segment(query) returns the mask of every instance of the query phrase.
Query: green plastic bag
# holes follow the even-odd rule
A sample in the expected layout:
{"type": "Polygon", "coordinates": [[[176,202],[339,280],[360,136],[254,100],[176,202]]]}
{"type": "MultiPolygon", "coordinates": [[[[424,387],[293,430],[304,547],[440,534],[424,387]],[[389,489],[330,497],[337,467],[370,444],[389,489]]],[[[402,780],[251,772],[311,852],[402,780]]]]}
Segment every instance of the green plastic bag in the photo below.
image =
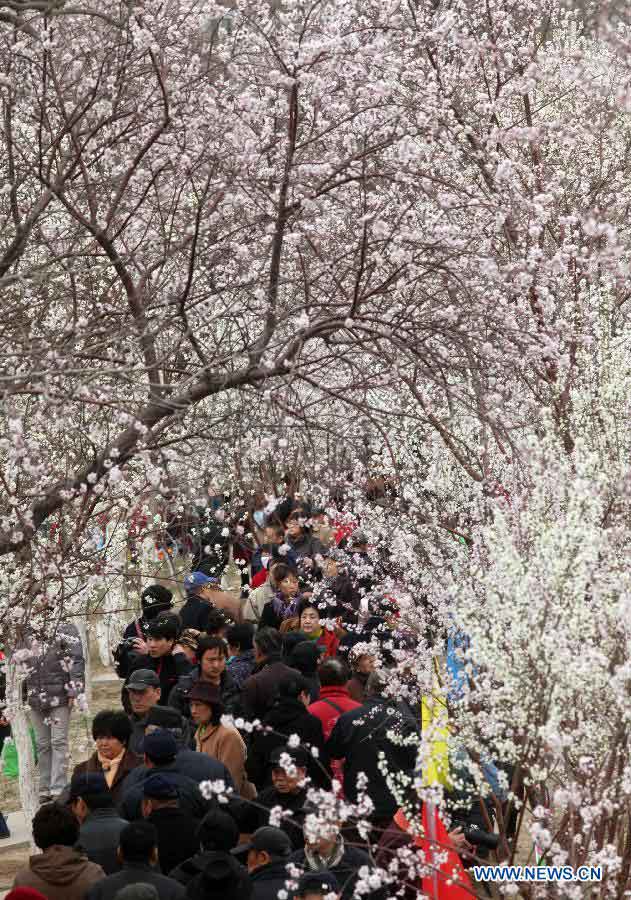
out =
{"type": "MultiPolygon", "coordinates": [[[[13,738],[7,737],[4,742],[0,759],[0,770],[5,777],[13,779],[19,777],[19,767],[17,751],[13,738]]],[[[29,731],[31,739],[34,759],[37,763],[37,756],[36,743],[34,729],[31,727],[29,731]]]]}

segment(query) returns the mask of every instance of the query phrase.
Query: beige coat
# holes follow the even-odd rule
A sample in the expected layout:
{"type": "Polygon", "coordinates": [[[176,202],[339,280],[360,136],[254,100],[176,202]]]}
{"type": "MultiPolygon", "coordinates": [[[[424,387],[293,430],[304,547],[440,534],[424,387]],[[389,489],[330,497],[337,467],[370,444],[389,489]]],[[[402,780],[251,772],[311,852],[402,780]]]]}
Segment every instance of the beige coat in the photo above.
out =
{"type": "Polygon", "coordinates": [[[242,613],[242,621],[257,624],[259,623],[264,607],[274,597],[274,589],[268,580],[261,585],[250,592],[248,596],[243,602],[242,613]]]}
{"type": "Polygon", "coordinates": [[[237,793],[245,799],[253,799],[256,795],[256,789],[247,779],[245,770],[246,746],[240,734],[234,727],[220,725],[209,725],[198,728],[195,736],[196,750],[213,757],[225,765],[232,777],[237,793]]]}

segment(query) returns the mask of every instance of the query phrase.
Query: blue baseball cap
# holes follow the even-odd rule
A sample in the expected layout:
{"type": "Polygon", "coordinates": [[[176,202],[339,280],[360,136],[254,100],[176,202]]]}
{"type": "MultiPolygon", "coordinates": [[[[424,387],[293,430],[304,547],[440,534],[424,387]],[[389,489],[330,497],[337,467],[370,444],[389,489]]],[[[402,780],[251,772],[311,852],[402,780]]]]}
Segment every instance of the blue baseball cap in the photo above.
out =
{"type": "Polygon", "coordinates": [[[178,792],[176,783],[166,774],[157,773],[150,776],[143,782],[143,796],[147,798],[159,800],[173,800],[178,798],[178,792]]]}
{"type": "Polygon", "coordinates": [[[78,798],[103,794],[109,794],[109,789],[106,780],[102,772],[84,772],[73,775],[68,794],[68,800],[71,801],[78,798]]]}
{"type": "Polygon", "coordinates": [[[163,729],[158,729],[144,736],[141,747],[141,752],[156,760],[168,760],[173,758],[177,755],[178,749],[176,738],[169,730],[163,729]]]}
{"type": "Polygon", "coordinates": [[[219,578],[209,576],[200,571],[196,571],[186,576],[184,582],[187,587],[200,587],[212,584],[219,584],[219,578]]]}

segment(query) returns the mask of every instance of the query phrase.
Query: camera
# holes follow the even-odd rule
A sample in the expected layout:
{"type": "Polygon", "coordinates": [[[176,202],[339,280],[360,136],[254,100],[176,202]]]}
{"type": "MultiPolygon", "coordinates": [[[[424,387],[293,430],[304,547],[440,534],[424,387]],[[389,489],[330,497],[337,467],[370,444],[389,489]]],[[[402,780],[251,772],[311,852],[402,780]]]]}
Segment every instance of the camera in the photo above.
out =
{"type": "Polygon", "coordinates": [[[500,841],[500,835],[482,829],[475,825],[470,825],[463,828],[463,832],[468,842],[477,847],[481,847],[487,850],[496,850],[500,841]]]}

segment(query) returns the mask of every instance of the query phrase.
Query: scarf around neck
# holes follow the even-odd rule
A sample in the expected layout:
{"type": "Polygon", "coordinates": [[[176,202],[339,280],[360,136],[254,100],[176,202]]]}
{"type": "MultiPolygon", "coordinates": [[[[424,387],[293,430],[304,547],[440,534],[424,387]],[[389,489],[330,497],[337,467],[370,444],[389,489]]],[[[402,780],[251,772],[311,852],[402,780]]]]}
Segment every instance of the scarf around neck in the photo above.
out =
{"type": "Polygon", "coordinates": [[[288,604],[280,591],[277,591],[272,599],[272,608],[275,614],[283,620],[293,617],[297,615],[298,606],[300,602],[300,596],[298,593],[288,604]]]}
{"type": "Polygon", "coordinates": [[[323,869],[331,869],[338,865],[341,861],[344,853],[344,843],[340,834],[336,840],[336,844],[332,852],[328,857],[324,857],[319,854],[317,850],[312,850],[306,843],[304,850],[305,854],[305,858],[311,870],[315,871],[323,869]]]}

